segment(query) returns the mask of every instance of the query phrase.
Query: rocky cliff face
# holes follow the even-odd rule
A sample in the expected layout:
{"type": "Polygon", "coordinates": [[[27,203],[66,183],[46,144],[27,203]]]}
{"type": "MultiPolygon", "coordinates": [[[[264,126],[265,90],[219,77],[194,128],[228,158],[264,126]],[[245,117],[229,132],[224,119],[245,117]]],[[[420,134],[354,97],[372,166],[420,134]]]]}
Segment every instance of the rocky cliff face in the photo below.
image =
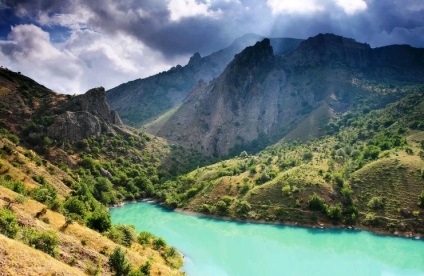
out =
{"type": "Polygon", "coordinates": [[[106,100],[106,93],[104,88],[95,88],[88,91],[84,94],[75,96],[58,94],[48,89],[29,78],[17,73],[4,68],[0,68],[0,91],[1,95],[0,110],[0,126],[9,129],[18,134],[23,134],[23,139],[28,139],[28,142],[36,145],[40,145],[45,136],[58,140],[65,141],[75,141],[94,136],[98,136],[107,133],[126,133],[127,131],[118,114],[110,108],[106,100]]]}
{"type": "MultiPolygon", "coordinates": [[[[292,139],[320,135],[323,127],[333,115],[351,109],[360,99],[365,99],[379,92],[372,87],[387,85],[387,78],[393,83],[400,81],[407,83],[424,82],[424,62],[419,63],[414,67],[404,66],[399,62],[392,64],[384,52],[389,50],[372,49],[366,44],[357,43],[353,40],[329,34],[314,37],[302,42],[298,49],[283,56],[274,55],[270,40],[266,39],[238,54],[219,77],[208,83],[199,84],[180,107],[165,122],[161,121],[160,126],[152,122],[146,130],[179,144],[197,149],[208,155],[223,156],[230,154],[237,154],[242,150],[259,150],[271,142],[276,141],[286,136],[292,139]],[[309,129],[300,129],[296,126],[303,126],[309,129]]],[[[415,49],[412,54],[401,54],[409,60],[401,62],[408,65],[417,57],[424,53],[423,49],[415,49]]]]}
{"type": "MultiPolygon", "coordinates": [[[[226,48],[205,57],[201,57],[199,53],[195,53],[190,59],[189,63],[185,66],[179,65],[157,75],[144,79],[135,80],[121,85],[108,91],[107,94],[108,101],[113,109],[117,110],[124,122],[130,125],[138,127],[164,112],[182,103],[199,80],[207,82],[220,75],[236,54],[240,52],[246,47],[254,44],[264,38],[257,35],[249,34],[235,40],[233,44],[226,48]]],[[[280,55],[294,50],[302,40],[296,39],[282,39],[272,39],[271,42],[280,55]]]]}
{"type": "Polygon", "coordinates": [[[47,135],[53,138],[68,141],[75,141],[94,136],[99,136],[103,133],[115,133],[115,128],[123,127],[123,124],[117,112],[111,109],[106,101],[106,94],[104,88],[100,87],[89,90],[85,94],[76,96],[69,101],[63,108],[65,112],[57,116],[54,122],[47,130],[47,135]]]}

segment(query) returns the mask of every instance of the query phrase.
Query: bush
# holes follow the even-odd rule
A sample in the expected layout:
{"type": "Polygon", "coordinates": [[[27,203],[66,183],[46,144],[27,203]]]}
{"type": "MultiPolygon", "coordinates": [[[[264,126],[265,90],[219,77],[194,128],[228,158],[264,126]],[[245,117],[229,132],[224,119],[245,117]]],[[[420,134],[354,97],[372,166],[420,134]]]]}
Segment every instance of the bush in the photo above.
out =
{"type": "Polygon", "coordinates": [[[381,150],[379,147],[375,146],[369,146],[365,148],[363,152],[363,156],[365,159],[369,159],[372,160],[377,159],[379,154],[380,154],[381,150]]]}
{"type": "Polygon", "coordinates": [[[86,218],[87,214],[87,210],[85,205],[84,202],[83,202],[76,197],[72,197],[65,201],[64,207],[69,213],[78,215],[79,217],[80,218],[84,220],[86,218]]]}
{"type": "Polygon", "coordinates": [[[418,197],[418,205],[422,208],[424,208],[424,191],[422,191],[420,195],[418,197]]]}
{"type": "Polygon", "coordinates": [[[103,232],[108,231],[111,227],[112,223],[111,222],[110,214],[103,208],[102,209],[98,209],[94,211],[88,219],[87,222],[87,226],[90,228],[95,230],[99,232],[103,232]]]}
{"type": "Polygon", "coordinates": [[[335,221],[339,221],[342,217],[342,208],[340,204],[336,204],[338,205],[333,205],[329,207],[328,207],[327,211],[327,215],[333,220],[335,221]]]}
{"type": "Polygon", "coordinates": [[[157,237],[158,238],[154,238],[153,243],[153,248],[156,250],[164,248],[167,246],[166,242],[163,238],[157,237]]]}
{"type": "Polygon", "coordinates": [[[136,240],[137,235],[135,231],[135,227],[132,225],[127,225],[120,224],[113,226],[110,230],[107,235],[110,239],[117,243],[121,244],[128,247],[136,240]]]}
{"type": "Polygon", "coordinates": [[[151,264],[150,261],[146,261],[146,263],[140,266],[140,272],[145,275],[147,276],[150,275],[151,264]]]}
{"type": "Polygon", "coordinates": [[[344,180],[341,174],[339,173],[334,173],[332,179],[333,177],[333,182],[336,186],[340,188],[343,187],[344,183],[344,180]]]}
{"type": "Polygon", "coordinates": [[[145,231],[143,231],[138,234],[137,239],[138,243],[142,245],[150,244],[150,242],[154,237],[152,233],[145,231]]]}
{"type": "Polygon", "coordinates": [[[40,232],[36,230],[29,228],[24,228],[22,236],[23,241],[29,245],[50,255],[54,257],[58,255],[58,245],[60,244],[60,240],[58,236],[55,232],[50,230],[46,232],[40,232]]]}
{"type": "Polygon", "coordinates": [[[218,214],[223,215],[227,214],[229,209],[227,205],[223,200],[219,200],[215,205],[216,211],[217,209],[218,214]]]}
{"type": "Polygon", "coordinates": [[[308,151],[304,153],[302,158],[303,158],[304,161],[309,161],[313,159],[313,153],[309,151],[308,151]]]}
{"type": "Polygon", "coordinates": [[[283,195],[287,195],[287,196],[291,195],[291,188],[289,184],[287,183],[282,187],[282,191],[283,195]]]}
{"type": "Polygon", "coordinates": [[[127,262],[125,254],[121,248],[122,247],[117,247],[112,253],[109,257],[109,264],[112,270],[114,271],[116,276],[124,276],[129,275],[129,274],[131,270],[131,265],[127,262]]]}
{"type": "Polygon", "coordinates": [[[315,193],[309,197],[308,204],[309,209],[316,211],[326,211],[327,207],[327,205],[324,199],[319,196],[315,193]]]}
{"type": "Polygon", "coordinates": [[[15,214],[10,210],[6,209],[2,209],[1,211],[0,209],[0,233],[10,238],[15,238],[19,229],[19,227],[15,214]]]}
{"type": "Polygon", "coordinates": [[[371,198],[369,202],[367,203],[367,207],[371,209],[380,209],[384,208],[384,201],[382,197],[378,196],[371,198]]]}
{"type": "Polygon", "coordinates": [[[236,212],[240,215],[244,215],[248,213],[251,209],[251,205],[246,201],[244,200],[240,202],[236,205],[236,212]]]}

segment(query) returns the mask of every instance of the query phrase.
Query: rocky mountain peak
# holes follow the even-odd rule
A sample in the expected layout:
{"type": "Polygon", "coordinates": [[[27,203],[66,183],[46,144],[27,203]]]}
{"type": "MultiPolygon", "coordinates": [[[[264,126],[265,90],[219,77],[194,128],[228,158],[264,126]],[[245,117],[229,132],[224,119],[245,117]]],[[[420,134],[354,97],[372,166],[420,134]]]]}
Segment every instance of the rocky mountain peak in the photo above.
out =
{"type": "Polygon", "coordinates": [[[266,38],[252,46],[246,48],[240,53],[236,55],[234,59],[231,63],[229,67],[231,67],[235,65],[240,66],[246,67],[253,66],[266,60],[273,55],[273,48],[271,47],[270,40],[266,38]]]}
{"type": "Polygon", "coordinates": [[[200,53],[196,52],[190,59],[188,63],[188,65],[196,65],[200,63],[202,59],[200,53]]]}
{"type": "Polygon", "coordinates": [[[100,118],[108,123],[119,125],[123,124],[119,116],[116,111],[112,110],[107,102],[105,88],[101,87],[91,89],[84,94],[79,95],[72,100],[70,104],[70,109],[75,112],[79,111],[83,111],[88,112],[100,118]]]}
{"type": "Polygon", "coordinates": [[[308,66],[327,65],[337,66],[344,65],[351,67],[364,67],[369,65],[371,49],[369,45],[365,43],[359,43],[353,39],[331,34],[318,34],[318,35],[307,39],[300,44],[298,49],[289,55],[289,59],[295,64],[303,66],[307,64],[308,66]]]}

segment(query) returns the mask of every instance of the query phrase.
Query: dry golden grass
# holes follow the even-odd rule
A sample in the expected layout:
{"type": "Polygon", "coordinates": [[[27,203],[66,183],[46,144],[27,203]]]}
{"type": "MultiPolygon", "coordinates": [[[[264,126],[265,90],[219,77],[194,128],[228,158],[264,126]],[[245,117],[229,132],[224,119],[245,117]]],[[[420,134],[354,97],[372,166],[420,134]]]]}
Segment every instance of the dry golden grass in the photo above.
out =
{"type": "Polygon", "coordinates": [[[67,265],[60,261],[55,259],[49,255],[26,245],[18,241],[10,239],[0,234],[0,275],[4,276],[9,275],[70,275],[85,275],[81,270],[67,265]]]}
{"type": "Polygon", "coordinates": [[[14,149],[12,154],[2,159],[8,169],[6,173],[6,168],[2,168],[0,172],[9,174],[14,181],[22,181],[28,189],[34,188],[40,185],[32,179],[31,176],[38,175],[43,176],[46,182],[51,185],[57,190],[58,194],[64,197],[69,194],[70,188],[63,183],[63,179],[70,177],[61,170],[49,162],[44,161],[44,164],[38,164],[29,157],[37,156],[34,152],[15,145],[8,140],[3,138],[4,139],[0,139],[0,147],[7,145],[14,149]],[[29,156],[28,157],[24,155],[25,153],[29,156]],[[49,166],[49,170],[45,169],[49,166]]]}
{"type": "MultiPolygon", "coordinates": [[[[62,270],[58,269],[57,271],[66,270],[70,266],[67,264],[74,260],[74,269],[85,273],[94,267],[99,266],[102,275],[110,275],[111,272],[107,263],[109,255],[118,245],[99,233],[86,227],[82,226],[77,223],[72,224],[63,229],[65,222],[64,216],[58,213],[48,210],[47,213],[38,219],[35,218],[36,213],[46,207],[44,205],[33,200],[29,200],[22,204],[13,204],[12,209],[15,213],[21,225],[25,225],[41,231],[53,230],[59,235],[61,242],[59,247],[59,251],[57,263],[63,265],[62,270]],[[43,222],[42,219],[48,219],[49,223],[43,222]],[[81,244],[83,240],[85,245],[81,244]]],[[[180,272],[167,266],[165,261],[158,252],[135,244],[130,248],[124,248],[128,259],[134,268],[150,260],[152,265],[151,275],[179,275],[180,272]]],[[[8,199],[12,199],[19,195],[8,189],[0,186],[0,206],[6,206],[8,199]]],[[[33,256],[29,260],[24,253],[20,257],[25,265],[31,262],[42,262],[42,260],[35,260],[33,256]]],[[[30,275],[35,275],[38,273],[33,270],[32,266],[22,266],[18,269],[27,269],[20,271],[24,271],[30,275]]],[[[6,259],[15,259],[15,255],[10,253],[6,259]]],[[[9,252],[6,246],[5,252],[9,252]]],[[[44,256],[45,254],[39,255],[44,256]]]]}

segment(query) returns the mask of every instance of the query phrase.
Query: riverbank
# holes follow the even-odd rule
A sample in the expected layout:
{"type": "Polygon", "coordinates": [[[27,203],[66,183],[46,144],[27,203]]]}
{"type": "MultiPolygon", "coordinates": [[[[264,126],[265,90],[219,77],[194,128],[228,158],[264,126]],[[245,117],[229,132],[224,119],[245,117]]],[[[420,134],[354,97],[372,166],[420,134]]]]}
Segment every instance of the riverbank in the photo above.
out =
{"type": "Polygon", "coordinates": [[[114,224],[126,223],[135,225],[137,231],[147,231],[165,239],[167,243],[175,247],[186,256],[182,270],[189,275],[279,275],[283,274],[292,275],[338,275],[342,271],[353,271],[359,275],[389,274],[394,275],[421,275],[424,271],[424,263],[420,262],[424,249],[422,242],[404,238],[395,238],[378,236],[367,231],[319,229],[311,229],[297,225],[293,227],[283,226],[275,222],[271,225],[261,224],[256,221],[252,223],[236,222],[232,219],[212,218],[208,216],[199,217],[197,213],[187,210],[189,215],[181,214],[181,210],[173,211],[156,204],[141,202],[137,204],[128,204],[123,208],[116,208],[111,210],[111,216],[114,224]]]}
{"type": "Polygon", "coordinates": [[[424,240],[424,236],[421,234],[408,231],[402,232],[397,231],[393,232],[387,230],[369,227],[364,225],[358,226],[337,225],[324,222],[319,222],[316,224],[309,224],[294,222],[269,221],[263,220],[246,219],[231,217],[219,216],[208,214],[201,213],[197,212],[187,209],[181,208],[171,209],[167,207],[163,204],[157,200],[153,198],[145,198],[145,199],[129,201],[125,201],[117,205],[109,206],[108,209],[124,207],[127,204],[131,204],[141,202],[156,204],[168,210],[183,214],[206,218],[214,219],[218,220],[240,222],[244,223],[265,224],[287,226],[293,227],[297,227],[309,229],[328,230],[339,230],[362,231],[366,231],[376,235],[385,236],[398,237],[419,240],[424,240]]]}
{"type": "Polygon", "coordinates": [[[179,208],[173,210],[179,213],[201,217],[214,219],[228,221],[240,222],[244,223],[265,224],[286,226],[295,227],[305,228],[310,229],[333,230],[341,230],[362,231],[366,231],[376,235],[385,236],[406,238],[419,240],[423,239],[423,235],[418,233],[408,232],[400,232],[396,231],[393,233],[389,231],[380,229],[373,228],[365,226],[355,226],[337,225],[331,224],[324,222],[319,222],[316,224],[307,224],[295,222],[266,221],[266,220],[243,219],[239,218],[217,216],[200,213],[185,209],[179,208]]]}

